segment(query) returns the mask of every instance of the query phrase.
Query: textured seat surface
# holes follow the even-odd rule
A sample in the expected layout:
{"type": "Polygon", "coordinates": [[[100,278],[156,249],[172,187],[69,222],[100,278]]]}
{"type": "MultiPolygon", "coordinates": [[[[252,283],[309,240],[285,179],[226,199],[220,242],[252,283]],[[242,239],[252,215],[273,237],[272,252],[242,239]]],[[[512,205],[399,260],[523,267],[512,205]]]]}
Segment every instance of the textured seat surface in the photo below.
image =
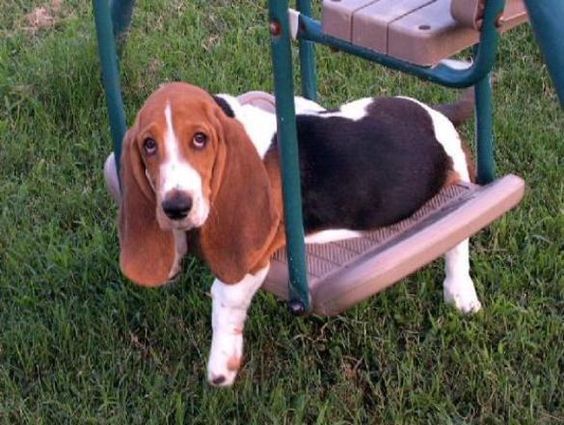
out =
{"type": "MultiPolygon", "coordinates": [[[[323,0],[322,27],[325,33],[345,40],[357,45],[419,65],[432,66],[479,41],[479,28],[482,16],[484,0],[323,0]]],[[[500,31],[505,31],[527,20],[526,10],[522,0],[508,0],[504,13],[500,21],[500,31]]]]}
{"type": "MultiPolygon", "coordinates": [[[[393,225],[368,233],[363,237],[324,244],[307,244],[309,283],[314,313],[325,315],[334,315],[391,285],[438,257],[464,239],[481,229],[518,203],[524,194],[524,181],[516,176],[508,175],[486,186],[462,184],[447,187],[427,203],[411,217],[393,225]]],[[[287,259],[283,249],[274,255],[270,272],[262,288],[287,299],[288,289],[287,259]]]]}

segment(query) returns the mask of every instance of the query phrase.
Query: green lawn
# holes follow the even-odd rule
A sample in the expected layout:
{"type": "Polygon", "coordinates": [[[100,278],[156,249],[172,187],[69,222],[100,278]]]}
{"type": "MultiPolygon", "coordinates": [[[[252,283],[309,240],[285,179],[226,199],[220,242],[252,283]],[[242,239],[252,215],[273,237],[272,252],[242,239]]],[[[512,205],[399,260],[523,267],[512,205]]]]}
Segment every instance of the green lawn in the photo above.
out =
{"type": "MultiPolygon", "coordinates": [[[[262,292],[254,300],[247,326],[245,364],[233,389],[217,390],[206,384],[205,371],[210,339],[210,274],[200,262],[190,261],[179,283],[157,290],[140,289],[125,280],[119,272],[115,206],[104,190],[101,168],[112,146],[99,73],[91,5],[87,0],[70,0],[46,6],[55,19],[45,27],[34,30],[26,16],[44,0],[1,0],[0,15],[0,423],[100,423],[129,424],[162,423],[243,424],[432,423],[542,424],[564,422],[564,367],[563,198],[564,118],[529,28],[518,29],[503,39],[496,71],[495,105],[498,173],[517,173],[526,179],[529,189],[521,206],[472,239],[472,272],[485,310],[473,317],[463,317],[442,302],[442,261],[437,263],[336,318],[292,318],[274,297],[262,292]]],[[[215,92],[239,93],[251,89],[273,89],[264,1],[139,0],[130,36],[123,52],[122,73],[129,123],[145,97],[163,81],[184,79],[215,92]]],[[[383,94],[415,96],[427,102],[451,100],[456,94],[320,47],[318,54],[321,101],[329,106],[358,97],[383,94]]]]}

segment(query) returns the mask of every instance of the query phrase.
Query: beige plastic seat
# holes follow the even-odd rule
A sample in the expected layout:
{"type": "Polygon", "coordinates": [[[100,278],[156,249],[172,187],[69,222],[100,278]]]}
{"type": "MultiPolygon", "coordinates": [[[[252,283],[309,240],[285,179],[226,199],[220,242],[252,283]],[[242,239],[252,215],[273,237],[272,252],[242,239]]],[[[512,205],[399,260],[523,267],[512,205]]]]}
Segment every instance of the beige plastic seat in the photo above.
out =
{"type": "MultiPolygon", "coordinates": [[[[324,0],[322,11],[322,28],[325,33],[345,40],[357,45],[422,66],[432,66],[445,59],[478,42],[483,15],[485,0],[324,0]]],[[[528,20],[523,0],[508,0],[503,14],[499,20],[499,30],[504,32],[528,20]]]]}
{"type": "MultiPolygon", "coordinates": [[[[390,286],[438,257],[461,241],[471,236],[519,203],[523,196],[525,185],[522,179],[514,175],[507,175],[484,187],[471,184],[460,184],[445,188],[411,217],[403,221],[367,234],[363,237],[325,244],[312,244],[307,246],[309,285],[314,313],[321,315],[335,315],[390,286]]],[[[282,249],[274,257],[270,271],[263,288],[284,299],[288,296],[288,279],[286,254],[282,249]]]]}

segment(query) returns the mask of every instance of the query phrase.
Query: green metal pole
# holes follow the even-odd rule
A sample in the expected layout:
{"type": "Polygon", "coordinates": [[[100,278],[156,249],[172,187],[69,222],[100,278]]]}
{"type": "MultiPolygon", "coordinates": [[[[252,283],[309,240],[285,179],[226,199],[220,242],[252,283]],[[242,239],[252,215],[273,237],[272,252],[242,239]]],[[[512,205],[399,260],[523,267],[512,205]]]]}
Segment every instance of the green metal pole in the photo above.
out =
{"type": "Polygon", "coordinates": [[[475,107],[476,111],[476,132],[477,158],[477,179],[479,184],[487,184],[494,180],[495,176],[494,146],[493,125],[493,114],[492,89],[490,75],[477,82],[474,88],[475,92],[476,103],[475,107]]]}
{"type": "Polygon", "coordinates": [[[287,251],[289,274],[289,308],[296,315],[307,313],[311,310],[307,278],[305,256],[304,235],[301,200],[301,192],[295,112],[291,49],[288,16],[288,0],[269,0],[269,19],[274,76],[278,133],[278,146],[281,157],[281,169],[282,175],[287,251]]]}
{"type": "Polygon", "coordinates": [[[119,177],[121,151],[121,144],[126,131],[126,122],[124,109],[120,86],[119,70],[108,0],[93,0],[98,47],[102,71],[103,82],[110,122],[111,135],[113,140],[116,168],[119,177]]]}
{"type": "Polygon", "coordinates": [[[130,25],[132,16],[133,9],[135,4],[135,0],[110,0],[111,14],[113,27],[113,31],[116,41],[121,42],[130,25]]]}
{"type": "MultiPolygon", "coordinates": [[[[304,39],[299,39],[299,46],[300,68],[301,75],[302,95],[307,98],[315,101],[317,98],[315,54],[315,50],[314,43],[304,39]]],[[[312,17],[311,0],[297,0],[297,8],[300,13],[306,16],[312,17]]]]}
{"type": "Polygon", "coordinates": [[[555,86],[560,101],[560,105],[564,108],[564,0],[525,0],[531,24],[542,51],[546,64],[555,86]]]}

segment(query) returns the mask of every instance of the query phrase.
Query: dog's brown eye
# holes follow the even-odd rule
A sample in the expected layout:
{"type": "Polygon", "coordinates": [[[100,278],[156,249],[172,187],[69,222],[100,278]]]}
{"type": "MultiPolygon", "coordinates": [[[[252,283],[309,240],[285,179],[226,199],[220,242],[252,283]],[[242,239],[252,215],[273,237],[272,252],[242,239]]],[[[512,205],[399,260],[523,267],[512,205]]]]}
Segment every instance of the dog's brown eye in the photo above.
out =
{"type": "Polygon", "coordinates": [[[206,144],[208,139],[207,140],[207,136],[203,133],[199,132],[194,135],[193,140],[193,142],[192,140],[194,146],[199,149],[203,148],[206,144]]]}
{"type": "Polygon", "coordinates": [[[147,155],[152,155],[156,153],[157,151],[157,144],[155,140],[151,138],[147,138],[143,143],[143,147],[147,155]]]}

